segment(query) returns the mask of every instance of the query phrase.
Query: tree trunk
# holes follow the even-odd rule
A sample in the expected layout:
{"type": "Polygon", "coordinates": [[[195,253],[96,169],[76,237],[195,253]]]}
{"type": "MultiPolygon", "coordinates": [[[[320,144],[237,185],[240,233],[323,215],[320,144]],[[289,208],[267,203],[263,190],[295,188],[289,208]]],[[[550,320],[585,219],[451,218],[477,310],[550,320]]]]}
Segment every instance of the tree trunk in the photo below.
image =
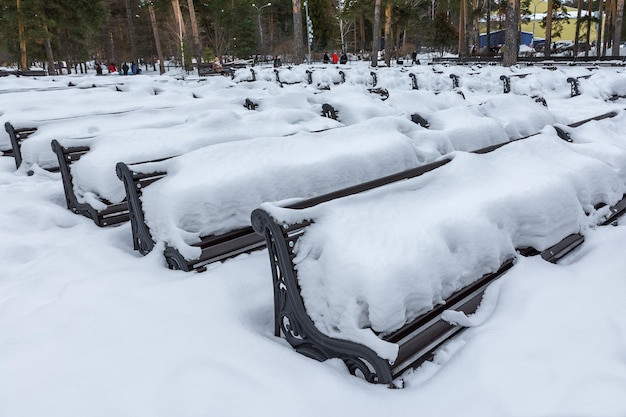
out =
{"type": "Polygon", "coordinates": [[[596,47],[596,56],[600,56],[602,50],[601,47],[602,38],[603,8],[603,0],[599,0],[599,10],[598,14],[599,18],[597,34],[596,47]]]}
{"type": "Polygon", "coordinates": [[[465,29],[467,12],[466,14],[467,5],[466,0],[460,0],[459,20],[458,37],[459,35],[458,42],[458,54],[460,58],[466,55],[466,33],[465,29]]]}
{"type": "Polygon", "coordinates": [[[165,66],[164,61],[157,24],[156,18],[154,10],[152,3],[148,3],[148,10],[150,18],[157,51],[157,56],[159,60],[159,64],[160,74],[165,74],[165,66]]]}
{"type": "Polygon", "coordinates": [[[473,13],[473,17],[472,22],[470,30],[471,35],[472,43],[476,49],[477,54],[478,53],[480,41],[480,17],[478,12],[479,6],[479,0],[472,0],[473,13]]]}
{"type": "Polygon", "coordinates": [[[588,57],[591,43],[591,18],[593,10],[592,11],[592,6],[593,2],[589,0],[588,4],[587,17],[588,15],[587,24],[586,42],[585,49],[585,57],[588,57]]]}
{"type": "Polygon", "coordinates": [[[303,32],[300,0],[292,0],[293,10],[294,37],[294,59],[295,63],[299,64],[304,61],[303,32]]]}
{"type": "Polygon", "coordinates": [[[552,46],[552,41],[551,37],[552,27],[553,5],[553,0],[548,0],[547,12],[546,17],[546,34],[544,50],[544,56],[549,57],[551,52],[552,46]]]}
{"type": "Polygon", "coordinates": [[[184,41],[185,27],[183,21],[179,0],[171,0],[172,5],[175,18],[178,25],[179,46],[180,52],[181,61],[181,65],[184,69],[185,65],[185,58],[184,41]]]}
{"type": "Polygon", "coordinates": [[[617,0],[616,8],[615,13],[613,34],[612,51],[612,56],[616,57],[619,56],[619,51],[621,36],[621,32],[623,16],[624,6],[624,0],[617,0]]]}
{"type": "Polygon", "coordinates": [[[137,56],[135,38],[134,34],[133,15],[130,0],[126,0],[126,8],[128,28],[131,46],[131,62],[135,62],[137,56]]]}
{"type": "Polygon", "coordinates": [[[385,9],[385,27],[384,31],[385,37],[385,55],[384,57],[385,63],[389,68],[391,65],[391,49],[392,41],[391,37],[392,15],[392,0],[388,0],[385,9]]]}
{"type": "MultiPolygon", "coordinates": [[[[56,75],[56,70],[54,62],[54,58],[50,38],[51,36],[48,29],[47,24],[43,24],[43,28],[45,32],[46,36],[44,40],[44,46],[48,63],[48,75],[56,75]]],[[[59,69],[59,74],[63,73],[61,67],[59,69]]]]}
{"type": "Polygon", "coordinates": [[[602,55],[606,57],[607,48],[609,47],[612,37],[612,31],[611,33],[612,28],[613,16],[614,15],[613,10],[613,6],[615,2],[614,0],[606,0],[605,9],[606,10],[605,17],[604,33],[603,48],[602,55]]]}
{"type": "Polygon", "coordinates": [[[491,39],[490,35],[491,25],[491,0],[485,0],[487,5],[486,10],[487,8],[486,29],[486,46],[487,54],[491,56],[491,39]]]}
{"type": "Polygon", "coordinates": [[[18,31],[20,51],[20,62],[22,70],[28,70],[28,65],[26,51],[27,53],[26,47],[26,43],[24,30],[23,15],[21,9],[21,0],[17,0],[16,4],[17,8],[18,16],[18,31]]]}
{"type": "Polygon", "coordinates": [[[381,4],[381,0],[375,0],[374,22],[373,33],[373,40],[372,49],[371,64],[373,67],[377,67],[378,57],[378,53],[380,46],[380,20],[381,4]]]}
{"type": "Polygon", "coordinates": [[[519,30],[520,0],[508,0],[506,12],[506,24],[505,47],[503,58],[503,66],[509,67],[517,64],[517,60],[519,48],[519,30]]]}
{"type": "Polygon", "coordinates": [[[360,42],[359,49],[362,53],[364,51],[366,47],[365,36],[365,20],[361,14],[360,19],[360,42]]]}
{"type": "Polygon", "coordinates": [[[192,0],[187,0],[190,17],[192,32],[194,48],[194,53],[199,63],[201,61],[202,53],[202,46],[200,40],[198,25],[194,5],[192,0]]]}
{"type": "Polygon", "coordinates": [[[577,15],[575,31],[574,48],[574,56],[576,57],[578,53],[579,47],[580,27],[582,10],[583,4],[583,0],[578,0],[577,7],[577,15]]]}

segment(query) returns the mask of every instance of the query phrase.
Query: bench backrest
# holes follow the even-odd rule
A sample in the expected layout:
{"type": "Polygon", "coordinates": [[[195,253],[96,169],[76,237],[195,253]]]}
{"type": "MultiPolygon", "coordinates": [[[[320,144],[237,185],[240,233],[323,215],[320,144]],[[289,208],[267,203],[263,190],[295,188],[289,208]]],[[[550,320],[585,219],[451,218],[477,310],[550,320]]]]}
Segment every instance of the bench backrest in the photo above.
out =
{"type": "Polygon", "coordinates": [[[125,222],[129,220],[128,208],[125,201],[118,203],[112,203],[100,197],[101,202],[107,206],[103,209],[97,209],[88,203],[79,201],[74,189],[74,181],[70,166],[82,158],[91,149],[87,146],[63,147],[56,139],[52,141],[51,146],[58,159],[59,165],[59,170],[61,174],[66,202],[68,209],[77,214],[80,214],[90,218],[100,227],[110,226],[125,222]]]}
{"type": "Polygon", "coordinates": [[[22,163],[21,147],[21,143],[31,135],[37,131],[36,127],[15,128],[10,122],[5,122],[5,129],[9,135],[12,146],[12,155],[15,159],[16,168],[20,167],[22,163]]]}

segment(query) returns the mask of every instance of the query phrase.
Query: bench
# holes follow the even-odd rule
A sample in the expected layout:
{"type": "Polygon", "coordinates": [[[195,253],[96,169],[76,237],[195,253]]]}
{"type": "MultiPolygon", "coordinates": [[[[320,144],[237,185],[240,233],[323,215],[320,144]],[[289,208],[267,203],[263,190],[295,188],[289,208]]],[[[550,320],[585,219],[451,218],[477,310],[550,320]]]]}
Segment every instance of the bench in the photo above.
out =
{"type": "Polygon", "coordinates": [[[500,80],[504,81],[503,82],[503,91],[506,95],[507,94],[511,92],[511,77],[524,78],[530,74],[526,73],[524,74],[503,75],[500,76],[500,80]]]}
{"type": "Polygon", "coordinates": [[[453,89],[458,89],[460,85],[460,78],[458,75],[454,74],[450,74],[449,77],[451,78],[452,82],[453,89]]]}
{"type": "MultiPolygon", "coordinates": [[[[575,128],[580,126],[591,121],[599,121],[617,116],[618,113],[612,111],[576,122],[568,124],[567,127],[575,128]]],[[[572,142],[572,139],[569,133],[564,129],[559,126],[554,126],[558,136],[562,139],[568,142],[572,142]]]]}
{"type": "MultiPolygon", "coordinates": [[[[193,245],[201,249],[202,255],[198,258],[190,261],[184,258],[177,249],[170,246],[165,246],[164,255],[169,268],[177,270],[203,272],[207,265],[211,263],[228,259],[243,253],[247,253],[264,247],[264,239],[258,236],[251,227],[244,227],[224,234],[204,236],[199,243],[193,245]]],[[[166,173],[158,171],[146,174],[134,171],[128,164],[121,162],[116,165],[117,176],[124,184],[126,193],[133,239],[133,248],[144,255],[148,254],[156,244],[145,221],[141,197],[144,188],[164,177],[166,173]]]]}
{"type": "Polygon", "coordinates": [[[380,96],[381,100],[384,101],[388,99],[389,97],[389,93],[387,89],[383,88],[369,88],[368,91],[373,94],[380,96]]]}
{"type": "Polygon", "coordinates": [[[59,170],[61,174],[67,208],[71,211],[89,218],[93,220],[95,224],[101,227],[109,226],[119,224],[129,220],[128,205],[126,201],[116,203],[112,203],[105,199],[99,198],[100,202],[106,205],[106,208],[98,210],[90,204],[86,202],[80,202],[74,190],[74,186],[73,177],[70,168],[71,164],[77,161],[91,149],[87,146],[64,147],[55,139],[51,144],[52,149],[56,155],[59,162],[59,170]]]}
{"type": "Polygon", "coordinates": [[[372,87],[376,87],[378,82],[377,72],[371,71],[370,74],[372,77],[372,87]]]}
{"type": "MultiPolygon", "coordinates": [[[[290,137],[277,137],[253,139],[247,142],[217,144],[193,151],[167,163],[155,164],[129,164],[121,162],[116,165],[116,174],[123,183],[129,212],[134,248],[144,255],[153,250],[157,242],[163,241],[176,247],[165,246],[164,254],[169,268],[187,271],[203,271],[208,264],[263,248],[265,240],[256,234],[249,224],[249,213],[262,201],[303,193],[307,196],[329,191],[347,184],[356,184],[384,174],[414,166],[418,160],[413,156],[414,148],[402,135],[389,135],[378,141],[363,142],[348,133],[352,128],[348,126],[340,130],[329,130],[322,134],[306,131],[297,142],[290,137]],[[241,159],[263,157],[266,165],[272,165],[272,170],[249,167],[233,167],[234,174],[221,176],[219,161],[226,151],[228,155],[240,155],[241,159]],[[162,213],[173,214],[170,210],[187,210],[181,207],[193,207],[199,204],[206,205],[211,213],[196,221],[193,214],[176,214],[177,218],[171,221],[185,221],[189,228],[179,226],[171,227],[169,219],[152,226],[147,222],[161,218],[162,213]],[[169,200],[161,188],[149,193],[158,181],[167,181],[166,172],[170,166],[178,167],[171,181],[179,180],[180,187],[172,191],[177,192],[175,208],[167,207],[163,211],[156,209],[169,200]],[[304,185],[262,188],[262,178],[275,178],[279,182],[283,177],[278,173],[285,164],[293,178],[307,178],[314,173],[314,179],[304,185]],[[247,194],[246,187],[260,183],[257,191],[247,194]],[[223,226],[217,221],[222,218],[227,219],[228,226],[223,226]],[[183,240],[192,233],[194,244],[183,240]],[[333,158],[332,166],[325,165],[326,158],[333,158]],[[346,146],[346,141],[360,146],[356,148],[346,146]],[[317,153],[310,152],[317,146],[321,147],[317,153]],[[346,135],[345,142],[335,140],[346,135]],[[185,204],[186,199],[193,200],[194,204],[185,204]],[[315,169],[321,163],[325,170],[315,169]],[[231,188],[237,190],[232,193],[224,191],[231,188]],[[150,205],[146,206],[145,199],[151,199],[150,205]],[[285,155],[289,155],[287,163],[282,159],[285,155]],[[291,163],[296,157],[300,164],[291,163]],[[194,184],[189,188],[185,188],[185,184],[194,184]]],[[[382,135],[386,129],[374,129],[382,135]]]]}
{"type": "MultiPolygon", "coordinates": [[[[394,387],[398,378],[406,371],[416,367],[432,357],[435,351],[448,340],[463,331],[464,327],[442,320],[442,314],[447,310],[454,310],[469,314],[475,311],[487,286],[510,269],[516,261],[514,257],[505,259],[494,271],[479,277],[467,286],[453,293],[441,304],[409,321],[397,330],[378,334],[378,338],[398,346],[398,356],[392,361],[384,358],[367,345],[342,338],[339,330],[333,331],[333,336],[319,329],[307,310],[299,278],[304,257],[310,260],[303,268],[313,268],[319,257],[317,250],[325,246],[323,242],[313,247],[306,245],[305,254],[298,252],[299,241],[317,221],[316,216],[327,218],[333,210],[347,218],[346,212],[351,209],[346,198],[358,194],[365,199],[367,193],[388,185],[399,186],[405,181],[430,173],[450,163],[450,159],[443,159],[437,162],[317,197],[296,202],[276,203],[266,203],[251,213],[251,222],[256,232],[265,237],[273,280],[274,300],[274,332],[277,337],[284,337],[297,352],[320,361],[335,358],[341,359],[352,374],[363,376],[368,382],[384,384],[394,387]],[[338,203],[334,209],[332,203],[338,203]]],[[[584,242],[584,236],[579,233],[572,233],[545,249],[540,251],[528,246],[517,247],[516,252],[521,256],[539,256],[546,261],[556,264],[584,242]]],[[[599,220],[601,225],[612,224],[626,212],[626,195],[606,211],[606,217],[599,220]]],[[[508,143],[475,151],[476,154],[483,154],[507,146],[508,143]]],[[[354,264],[359,264],[364,255],[350,251],[345,256],[355,256],[354,264]]],[[[368,217],[367,223],[362,224],[363,228],[376,227],[377,219],[368,217]]],[[[413,192],[419,193],[422,186],[407,187],[413,192]]],[[[329,238],[337,240],[341,234],[339,230],[329,238]]],[[[600,202],[594,205],[597,210],[607,205],[600,202]]],[[[328,263],[319,267],[328,273],[328,263]]]]}
{"type": "MultiPolygon", "coordinates": [[[[115,203],[110,202],[106,199],[99,196],[95,196],[99,202],[107,207],[100,209],[95,208],[87,202],[80,202],[75,190],[73,176],[71,172],[71,165],[81,159],[81,157],[88,153],[90,149],[88,146],[81,146],[63,147],[56,139],[51,142],[52,149],[56,156],[59,162],[59,169],[61,176],[64,189],[65,198],[68,209],[73,212],[92,219],[96,225],[100,227],[113,226],[128,221],[130,217],[127,200],[115,203]]],[[[148,161],[144,161],[141,163],[159,162],[172,157],[166,157],[148,161]]]]}
{"type": "Polygon", "coordinates": [[[335,109],[331,104],[325,103],[322,106],[322,110],[321,115],[324,117],[330,118],[338,121],[338,110],[335,109]]]}
{"type": "MultiPolygon", "coordinates": [[[[194,259],[185,259],[176,248],[166,246],[164,255],[169,268],[187,271],[204,271],[208,264],[228,259],[243,253],[247,253],[264,247],[264,239],[257,237],[252,227],[242,227],[223,234],[204,236],[200,237],[200,241],[192,246],[200,249],[200,256],[194,259]]],[[[156,244],[154,237],[146,223],[142,197],[144,190],[153,183],[165,177],[165,173],[158,170],[150,171],[151,167],[147,167],[143,164],[128,164],[121,162],[116,165],[116,173],[119,179],[123,182],[125,191],[133,237],[133,247],[144,255],[152,251],[156,244]]],[[[213,148],[209,147],[202,151],[210,155],[213,148]]],[[[326,109],[330,112],[332,106],[328,105],[326,109]]],[[[211,184],[210,177],[205,183],[211,184]]],[[[498,148],[491,146],[491,150],[498,148]]],[[[242,145],[242,150],[246,147],[242,145]]],[[[329,187],[333,185],[329,183],[329,187]]]]}
{"type": "Polygon", "coordinates": [[[17,74],[19,76],[47,76],[48,72],[45,70],[21,70],[23,71],[18,71],[17,74]]]}
{"type": "Polygon", "coordinates": [[[5,129],[9,136],[12,145],[12,149],[10,150],[3,151],[3,155],[8,156],[13,156],[15,160],[16,168],[20,167],[22,163],[21,145],[23,141],[27,139],[31,135],[37,131],[36,127],[15,128],[10,122],[5,122],[5,129]]]}
{"type": "Polygon", "coordinates": [[[419,88],[417,80],[417,75],[414,73],[409,73],[409,77],[411,78],[411,83],[412,89],[416,90],[420,89],[419,88]]]}
{"type": "Polygon", "coordinates": [[[573,97],[577,96],[581,94],[580,89],[580,84],[579,80],[582,79],[586,79],[590,78],[592,74],[588,74],[590,75],[586,75],[577,77],[571,77],[567,78],[567,82],[570,83],[571,88],[571,92],[570,96],[573,97]]]}
{"type": "Polygon", "coordinates": [[[280,72],[279,69],[275,68],[274,70],[276,82],[278,83],[281,88],[285,85],[292,85],[299,84],[303,81],[285,81],[281,80],[280,76],[280,72]]]}
{"type": "Polygon", "coordinates": [[[198,76],[202,77],[207,76],[219,76],[217,75],[226,76],[234,76],[234,69],[230,66],[226,64],[222,66],[224,70],[223,72],[216,72],[213,68],[213,64],[199,64],[197,69],[198,71],[198,76]]]}

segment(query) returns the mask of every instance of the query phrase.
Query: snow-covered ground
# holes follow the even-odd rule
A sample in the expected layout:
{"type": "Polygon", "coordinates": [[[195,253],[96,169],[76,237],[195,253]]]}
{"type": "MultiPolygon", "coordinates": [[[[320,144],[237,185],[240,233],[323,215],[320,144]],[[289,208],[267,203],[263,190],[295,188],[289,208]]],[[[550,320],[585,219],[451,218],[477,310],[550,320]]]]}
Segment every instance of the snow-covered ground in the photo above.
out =
{"type": "MultiPolygon", "coordinates": [[[[0,121],[39,128],[23,145],[25,164],[17,172],[12,158],[0,156],[0,417],[43,416],[338,416],[418,413],[429,416],[626,416],[626,261],[626,227],[596,227],[595,202],[615,203],[626,190],[626,99],[607,100],[626,93],[626,79],[621,68],[529,68],[418,66],[377,70],[377,87],[389,90],[387,101],[372,92],[371,68],[354,64],[347,67],[328,66],[281,68],[279,86],[272,68],[257,68],[257,81],[251,83],[249,70],[239,71],[234,79],[168,75],[0,78],[0,121]],[[304,197],[449,156],[453,162],[410,183],[307,213],[317,221],[300,255],[314,317],[327,317],[329,328],[369,325],[387,331],[458,285],[498,266],[517,247],[530,244],[540,249],[573,232],[584,233],[585,243],[557,266],[536,257],[518,259],[512,270],[489,288],[478,313],[466,321],[471,327],[439,351],[434,360],[405,375],[402,391],[373,385],[350,375],[340,361],[317,362],[296,353],[284,340],[274,337],[271,275],[266,251],[243,255],[195,274],[168,270],[158,248],[144,258],[132,249],[130,224],[104,229],[66,209],[60,176],[37,168],[56,164],[48,143],[55,138],[66,144],[88,144],[93,149],[74,166],[78,192],[91,202],[98,194],[119,202],[124,192],[113,171],[116,161],[133,162],[180,154],[185,155],[156,165],[169,175],[144,191],[155,235],[183,246],[200,233],[238,227],[248,220],[249,210],[269,201],[304,197]],[[614,118],[569,129],[574,143],[559,140],[553,128],[611,111],[619,113],[614,118]],[[483,156],[463,152],[536,133],[540,134],[483,156]],[[314,303],[319,288],[337,286],[329,307],[314,303]],[[364,313],[341,289],[347,285],[360,291],[348,295],[375,307],[364,313]],[[568,78],[581,77],[581,96],[571,98],[568,78]],[[338,110],[338,121],[319,116],[324,102],[338,110]],[[512,94],[503,94],[500,75],[528,74],[511,78],[512,94]],[[428,130],[410,121],[416,112],[430,123],[428,130]],[[460,94],[452,88],[451,73],[460,76],[460,94]],[[259,104],[255,112],[243,107],[246,97],[259,104]],[[409,71],[417,76],[419,90],[412,90],[409,71]],[[344,241],[333,234],[337,229],[350,232],[344,241]],[[313,84],[306,83],[306,69],[312,69],[313,84]],[[544,97],[547,108],[532,98],[544,97]]],[[[263,205],[279,215],[292,216],[269,204],[263,205]]],[[[8,147],[8,138],[1,132],[0,149],[8,147]]]]}

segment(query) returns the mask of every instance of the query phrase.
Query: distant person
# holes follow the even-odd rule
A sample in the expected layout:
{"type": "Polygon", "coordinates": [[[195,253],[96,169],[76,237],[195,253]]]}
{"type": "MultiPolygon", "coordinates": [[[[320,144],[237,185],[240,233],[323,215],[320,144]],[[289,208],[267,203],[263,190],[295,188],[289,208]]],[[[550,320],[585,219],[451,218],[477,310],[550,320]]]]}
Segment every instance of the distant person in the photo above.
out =
{"type": "Polygon", "coordinates": [[[136,63],[134,62],[132,62],[131,65],[131,73],[133,74],[137,74],[138,72],[138,68],[136,63]]]}
{"type": "Polygon", "coordinates": [[[125,61],[122,66],[122,70],[124,75],[128,75],[129,67],[127,63],[125,61]]]}
{"type": "Polygon", "coordinates": [[[108,66],[109,73],[113,73],[116,72],[116,67],[114,63],[110,63],[109,68],[108,66]]]}
{"type": "Polygon", "coordinates": [[[274,58],[273,66],[276,68],[282,66],[282,60],[280,55],[279,55],[274,58]]]}
{"type": "Polygon", "coordinates": [[[332,57],[332,62],[333,64],[337,64],[339,59],[338,54],[335,52],[333,52],[332,57]]]}
{"type": "Polygon", "coordinates": [[[219,73],[220,74],[224,72],[224,69],[219,57],[216,56],[212,64],[212,68],[215,73],[219,73]]]}
{"type": "Polygon", "coordinates": [[[344,52],[342,52],[342,54],[340,58],[340,64],[346,64],[348,60],[347,54],[344,52]]]}
{"type": "Polygon", "coordinates": [[[330,57],[329,57],[327,52],[324,52],[323,59],[323,63],[325,64],[329,64],[330,62],[330,57]]]}
{"type": "Polygon", "coordinates": [[[103,70],[101,65],[98,63],[96,63],[95,68],[97,75],[101,75],[103,74],[103,70]]]}
{"type": "Polygon", "coordinates": [[[411,55],[412,59],[412,64],[416,64],[417,58],[417,54],[416,50],[414,50],[411,55]]]}

